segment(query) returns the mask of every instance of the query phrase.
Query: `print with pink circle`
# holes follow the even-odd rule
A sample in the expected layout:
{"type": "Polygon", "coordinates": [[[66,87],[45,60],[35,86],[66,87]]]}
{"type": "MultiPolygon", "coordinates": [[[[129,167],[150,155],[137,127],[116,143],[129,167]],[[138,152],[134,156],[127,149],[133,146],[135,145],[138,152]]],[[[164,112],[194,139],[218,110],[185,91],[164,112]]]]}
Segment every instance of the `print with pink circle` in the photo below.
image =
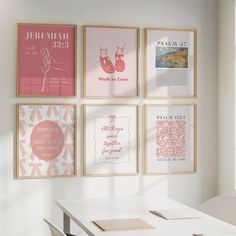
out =
{"type": "Polygon", "coordinates": [[[30,143],[32,148],[33,153],[40,159],[46,161],[50,161],[56,159],[59,154],[61,153],[64,146],[64,135],[62,130],[60,126],[55,122],[48,120],[46,120],[39,123],[33,128],[30,139],[30,143]]]}

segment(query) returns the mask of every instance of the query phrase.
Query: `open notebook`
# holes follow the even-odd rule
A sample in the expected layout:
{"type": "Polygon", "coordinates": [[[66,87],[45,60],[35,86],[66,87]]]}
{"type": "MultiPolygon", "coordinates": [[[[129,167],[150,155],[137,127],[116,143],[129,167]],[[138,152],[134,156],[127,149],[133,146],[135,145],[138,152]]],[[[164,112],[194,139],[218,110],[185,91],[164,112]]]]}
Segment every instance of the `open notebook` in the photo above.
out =
{"type": "Polygon", "coordinates": [[[163,218],[167,220],[184,219],[201,218],[204,216],[202,214],[198,212],[193,209],[160,209],[158,210],[152,210],[150,211],[151,213],[163,218]]]}
{"type": "Polygon", "coordinates": [[[117,231],[134,230],[142,230],[147,229],[151,229],[155,228],[143,220],[141,219],[131,218],[127,218],[129,219],[116,219],[102,220],[98,220],[92,221],[100,230],[105,231],[117,231]]]}
{"type": "Polygon", "coordinates": [[[207,234],[209,233],[203,234],[193,234],[193,236],[236,236],[236,232],[234,233],[211,233],[207,234]]]}

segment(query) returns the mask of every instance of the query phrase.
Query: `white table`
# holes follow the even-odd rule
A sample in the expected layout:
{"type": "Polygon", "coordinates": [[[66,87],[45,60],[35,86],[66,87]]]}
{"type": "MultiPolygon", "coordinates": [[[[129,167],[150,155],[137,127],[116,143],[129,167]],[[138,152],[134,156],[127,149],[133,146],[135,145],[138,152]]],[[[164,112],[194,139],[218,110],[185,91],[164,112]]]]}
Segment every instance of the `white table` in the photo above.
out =
{"type": "Polygon", "coordinates": [[[157,208],[166,208],[173,209],[180,208],[182,209],[187,207],[170,199],[153,199],[141,198],[137,198],[107,199],[87,199],[65,200],[59,200],[55,202],[64,214],[64,232],[70,232],[70,220],[72,220],[90,236],[165,236],[190,236],[194,233],[236,233],[236,227],[214,218],[207,215],[203,214],[203,218],[172,220],[166,220],[152,214],[148,211],[157,208]],[[129,231],[103,232],[91,222],[94,220],[107,219],[119,219],[121,218],[140,218],[155,227],[155,229],[129,231]]]}

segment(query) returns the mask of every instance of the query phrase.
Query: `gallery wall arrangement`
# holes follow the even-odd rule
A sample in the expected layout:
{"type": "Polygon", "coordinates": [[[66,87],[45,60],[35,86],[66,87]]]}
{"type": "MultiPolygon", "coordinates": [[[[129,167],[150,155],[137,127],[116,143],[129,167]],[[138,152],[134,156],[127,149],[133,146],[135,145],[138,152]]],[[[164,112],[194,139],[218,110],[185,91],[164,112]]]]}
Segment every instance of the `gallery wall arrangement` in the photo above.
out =
{"type": "Polygon", "coordinates": [[[161,174],[192,173],[197,171],[197,103],[187,104],[185,98],[197,98],[197,30],[148,28],[144,29],[145,64],[140,64],[140,28],[136,27],[87,25],[82,27],[83,37],[83,62],[78,62],[83,64],[83,78],[77,78],[77,25],[48,24],[18,23],[17,88],[17,98],[39,97],[43,100],[40,104],[28,103],[17,103],[17,178],[35,178],[68,177],[77,175],[77,160],[83,160],[83,175],[89,176],[136,175],[140,172],[139,159],[144,157],[144,174],[161,174]],[[46,98],[77,98],[77,82],[83,85],[83,94],[86,104],[56,103],[49,103],[46,98]],[[77,106],[83,106],[83,139],[77,141],[77,106]],[[144,97],[140,97],[140,67],[145,68],[144,85],[144,97]],[[139,155],[140,144],[139,139],[139,130],[143,128],[145,155],[139,155]],[[148,104],[148,98],[155,102],[168,100],[168,105],[148,104]],[[83,157],[79,157],[76,152],[78,141],[83,148],[83,157]],[[118,97],[126,99],[125,103],[113,104],[118,97]],[[143,110],[145,119],[140,126],[139,117],[143,110]],[[109,105],[101,101],[106,98],[110,99],[109,105]],[[126,104],[130,101],[137,101],[135,105],[126,104]],[[142,106],[137,98],[142,98],[144,102],[142,106]],[[181,99],[182,103],[175,103],[176,98],[181,99]],[[90,99],[97,100],[95,105],[90,99]]]}

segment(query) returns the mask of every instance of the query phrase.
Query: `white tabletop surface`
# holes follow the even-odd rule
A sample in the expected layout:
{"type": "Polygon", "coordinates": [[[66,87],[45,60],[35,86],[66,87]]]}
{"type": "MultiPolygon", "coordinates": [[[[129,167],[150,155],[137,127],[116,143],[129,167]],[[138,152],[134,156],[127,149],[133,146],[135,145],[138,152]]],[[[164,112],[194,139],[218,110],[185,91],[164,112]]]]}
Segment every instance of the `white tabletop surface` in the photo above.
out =
{"type": "Polygon", "coordinates": [[[150,213],[149,210],[153,210],[158,208],[169,209],[183,209],[188,207],[169,199],[154,199],[138,197],[136,198],[125,198],[103,199],[85,199],[63,200],[57,200],[56,203],[62,210],[65,213],[84,230],[90,235],[103,236],[178,236],[190,236],[194,233],[204,234],[213,233],[236,233],[236,227],[202,213],[202,218],[189,219],[167,220],[161,218],[150,213]],[[122,218],[140,218],[155,227],[155,229],[129,231],[103,232],[92,223],[93,220],[110,219],[120,219],[122,218]]]}

